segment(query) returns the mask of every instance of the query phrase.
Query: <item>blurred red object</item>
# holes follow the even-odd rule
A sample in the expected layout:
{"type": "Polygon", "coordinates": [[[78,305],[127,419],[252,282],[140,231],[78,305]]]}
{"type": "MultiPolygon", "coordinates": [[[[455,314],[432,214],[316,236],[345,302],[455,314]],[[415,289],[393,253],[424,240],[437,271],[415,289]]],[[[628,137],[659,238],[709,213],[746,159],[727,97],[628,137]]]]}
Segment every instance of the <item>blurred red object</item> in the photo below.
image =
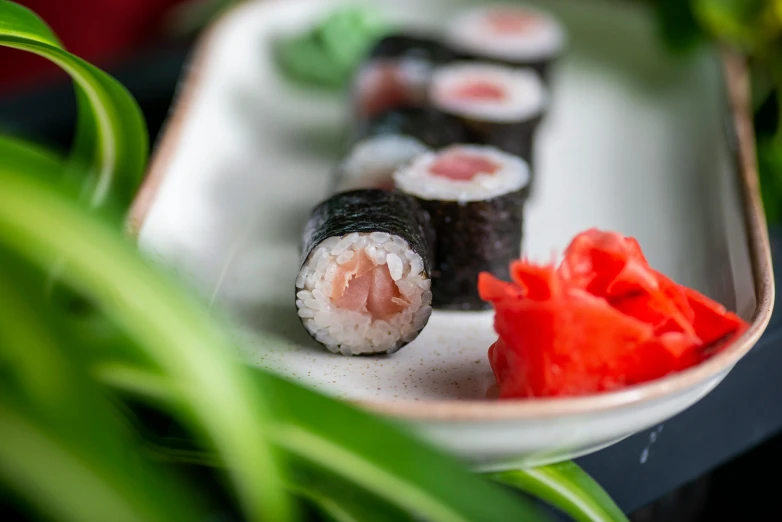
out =
{"type": "MultiPolygon", "coordinates": [[[[21,0],[17,2],[36,12],[55,32],[69,51],[93,63],[104,64],[127,55],[137,49],[161,37],[161,20],[170,8],[187,0],[21,0]]],[[[44,59],[30,53],[0,47],[0,63],[4,72],[0,77],[0,92],[53,80],[63,75],[58,68],[44,59]]]]}

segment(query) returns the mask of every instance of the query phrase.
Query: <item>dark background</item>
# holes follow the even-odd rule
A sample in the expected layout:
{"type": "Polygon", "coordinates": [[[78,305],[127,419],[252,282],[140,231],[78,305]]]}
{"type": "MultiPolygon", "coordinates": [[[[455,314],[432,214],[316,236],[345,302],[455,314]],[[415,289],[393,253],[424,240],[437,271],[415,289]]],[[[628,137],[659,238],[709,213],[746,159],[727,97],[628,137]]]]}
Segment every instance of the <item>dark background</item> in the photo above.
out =
{"type": "MultiPolygon", "coordinates": [[[[713,393],[677,417],[595,454],[579,459],[579,463],[592,474],[635,521],[781,520],[774,498],[781,481],[775,472],[782,453],[782,322],[776,310],[762,340],[713,393]]],[[[49,22],[69,50],[109,70],[135,95],[145,113],[153,145],[168,113],[180,73],[192,43],[191,36],[173,36],[167,25],[172,7],[181,6],[183,0],[72,0],[66,1],[36,0],[23,2],[49,22]]],[[[20,52],[0,48],[0,132],[15,133],[66,151],[70,143],[76,111],[72,90],[66,78],[41,58],[20,52]]],[[[782,230],[771,230],[773,257],[782,261],[782,230]]]]}

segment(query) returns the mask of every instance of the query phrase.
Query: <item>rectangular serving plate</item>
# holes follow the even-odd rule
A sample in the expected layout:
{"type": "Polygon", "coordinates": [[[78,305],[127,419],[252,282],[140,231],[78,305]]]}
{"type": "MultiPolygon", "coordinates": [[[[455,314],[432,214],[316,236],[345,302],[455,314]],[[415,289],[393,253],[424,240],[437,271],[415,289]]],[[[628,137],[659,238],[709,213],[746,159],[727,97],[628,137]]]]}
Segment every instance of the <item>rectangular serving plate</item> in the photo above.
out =
{"type": "MultiPolygon", "coordinates": [[[[542,127],[536,149],[538,174],[535,198],[526,206],[523,250],[527,256],[544,262],[553,259],[576,233],[593,226],[613,230],[638,238],[653,267],[725,304],[753,323],[746,335],[718,356],[691,370],[624,391],[576,399],[491,401],[493,379],[485,351],[495,339],[491,313],[435,313],[420,338],[393,357],[349,358],[326,353],[310,340],[296,317],[292,294],[299,263],[298,240],[311,208],[326,196],[332,170],[344,152],[341,138],[348,116],[347,96],[307,90],[287,82],[275,68],[271,46],[278,36],[305,28],[337,4],[324,0],[267,0],[236,7],[205,33],[196,49],[146,181],[132,209],[131,223],[144,250],[177,270],[236,320],[248,361],[328,393],[404,419],[444,447],[486,465],[537,464],[589,452],[679,412],[710,391],[754,344],[768,321],[773,301],[773,282],[765,223],[759,201],[745,72],[741,59],[706,48],[676,60],[663,51],[646,8],[633,2],[562,0],[541,3],[562,19],[570,34],[569,48],[554,72],[553,105],[542,127]]],[[[405,0],[379,3],[387,15],[401,24],[438,31],[448,16],[474,2],[405,0]]]]}

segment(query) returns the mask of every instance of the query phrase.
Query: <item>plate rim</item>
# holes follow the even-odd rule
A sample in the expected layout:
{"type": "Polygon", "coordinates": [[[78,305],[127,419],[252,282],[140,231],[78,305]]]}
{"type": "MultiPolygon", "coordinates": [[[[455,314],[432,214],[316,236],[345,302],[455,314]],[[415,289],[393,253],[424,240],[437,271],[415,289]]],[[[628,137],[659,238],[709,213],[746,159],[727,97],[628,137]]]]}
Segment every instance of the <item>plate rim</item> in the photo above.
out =
{"type": "MultiPolygon", "coordinates": [[[[676,395],[713,379],[724,377],[740,359],[744,357],[757,342],[770,321],[775,297],[775,290],[767,226],[760,193],[751,110],[748,67],[744,58],[733,49],[718,48],[731,117],[730,121],[737,147],[733,151],[741,194],[742,213],[746,230],[757,302],[748,330],[718,354],[691,368],[645,383],[629,386],[620,390],[577,397],[489,400],[374,401],[362,400],[350,402],[375,412],[403,419],[446,422],[501,421],[518,421],[576,415],[594,414],[676,395]]],[[[126,222],[126,228],[131,237],[136,239],[153,205],[175,151],[191,106],[201,86],[205,71],[204,66],[221,27],[226,26],[245,9],[258,3],[275,4],[284,0],[254,0],[229,8],[199,36],[183,69],[170,110],[152,153],[145,179],[132,203],[126,222]]]]}

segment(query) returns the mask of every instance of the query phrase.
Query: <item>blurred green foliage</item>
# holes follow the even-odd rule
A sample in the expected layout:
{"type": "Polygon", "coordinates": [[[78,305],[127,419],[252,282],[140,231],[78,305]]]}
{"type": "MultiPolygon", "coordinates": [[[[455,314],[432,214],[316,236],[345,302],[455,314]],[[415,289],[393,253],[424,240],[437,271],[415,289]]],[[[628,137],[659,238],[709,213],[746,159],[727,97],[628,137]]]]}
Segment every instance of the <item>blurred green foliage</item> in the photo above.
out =
{"type": "Polygon", "coordinates": [[[779,223],[782,219],[782,112],[780,106],[782,91],[782,0],[651,0],[656,6],[661,36],[672,50],[685,52],[701,42],[711,40],[744,53],[750,65],[758,162],[763,200],[769,223],[779,223]]]}

